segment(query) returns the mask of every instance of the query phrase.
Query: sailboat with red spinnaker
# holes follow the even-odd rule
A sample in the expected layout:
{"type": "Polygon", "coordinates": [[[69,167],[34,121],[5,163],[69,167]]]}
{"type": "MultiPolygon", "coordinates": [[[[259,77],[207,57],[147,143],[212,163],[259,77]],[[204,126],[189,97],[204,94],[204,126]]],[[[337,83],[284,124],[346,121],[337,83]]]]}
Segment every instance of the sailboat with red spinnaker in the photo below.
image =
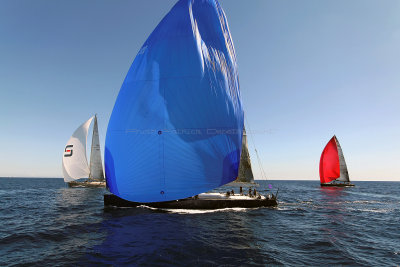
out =
{"type": "Polygon", "coordinates": [[[354,186],[354,184],[351,184],[350,181],[347,167],[341,147],[339,142],[336,136],[333,136],[327,144],[324,149],[321,155],[319,171],[320,173],[320,178],[321,186],[328,186],[345,187],[354,186]]]}

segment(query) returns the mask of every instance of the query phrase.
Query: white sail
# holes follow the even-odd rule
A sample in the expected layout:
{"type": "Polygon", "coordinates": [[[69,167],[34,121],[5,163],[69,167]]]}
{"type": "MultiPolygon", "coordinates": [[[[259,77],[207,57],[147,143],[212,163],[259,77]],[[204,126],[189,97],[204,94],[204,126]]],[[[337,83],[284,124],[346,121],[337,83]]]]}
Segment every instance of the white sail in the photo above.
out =
{"type": "Polygon", "coordinates": [[[251,165],[250,155],[248,149],[247,136],[245,128],[243,130],[242,145],[242,149],[239,167],[238,178],[234,181],[239,182],[254,182],[254,178],[251,165]]]}
{"type": "Polygon", "coordinates": [[[70,182],[82,178],[88,178],[90,172],[87,160],[86,153],[86,146],[88,131],[88,129],[94,117],[92,117],[81,125],[73,134],[66,144],[62,158],[63,172],[65,182],[70,182]]]}
{"type": "Polygon", "coordinates": [[[90,160],[90,173],[89,178],[97,180],[104,180],[103,166],[102,163],[100,147],[98,129],[97,116],[95,116],[94,119],[93,131],[92,142],[90,160]]]}
{"type": "Polygon", "coordinates": [[[349,182],[349,176],[346,163],[344,157],[343,152],[341,148],[340,144],[337,138],[335,137],[336,142],[337,146],[339,159],[340,167],[340,177],[335,180],[338,181],[349,182]]]}

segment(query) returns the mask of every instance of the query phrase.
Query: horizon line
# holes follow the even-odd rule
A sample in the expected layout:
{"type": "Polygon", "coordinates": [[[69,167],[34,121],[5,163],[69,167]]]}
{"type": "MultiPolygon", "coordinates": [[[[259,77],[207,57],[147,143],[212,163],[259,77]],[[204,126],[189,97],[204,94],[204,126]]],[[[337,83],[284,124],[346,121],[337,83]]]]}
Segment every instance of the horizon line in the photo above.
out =
{"type": "MultiPolygon", "coordinates": [[[[29,176],[31,177],[17,176],[0,176],[0,179],[3,178],[26,179],[63,179],[63,177],[50,177],[52,176],[45,177],[29,176]]],[[[281,178],[279,179],[273,178],[269,179],[254,179],[254,181],[319,181],[319,179],[301,179],[281,178]]],[[[394,180],[381,179],[373,178],[366,178],[362,180],[355,179],[357,180],[351,180],[351,182],[366,182],[373,181],[380,182],[378,181],[385,182],[400,182],[400,179],[394,180]]]]}

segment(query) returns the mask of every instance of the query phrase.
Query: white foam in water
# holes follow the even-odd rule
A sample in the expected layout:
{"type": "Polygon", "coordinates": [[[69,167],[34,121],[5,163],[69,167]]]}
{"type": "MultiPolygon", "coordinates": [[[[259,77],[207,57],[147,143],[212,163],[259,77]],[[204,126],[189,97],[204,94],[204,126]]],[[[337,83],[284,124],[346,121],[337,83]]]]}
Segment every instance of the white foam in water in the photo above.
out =
{"type": "Polygon", "coordinates": [[[386,209],[369,209],[357,208],[353,208],[349,207],[346,209],[351,210],[353,210],[362,212],[366,212],[381,213],[387,213],[392,210],[386,209]]]}
{"type": "Polygon", "coordinates": [[[354,203],[369,204],[385,204],[386,202],[379,201],[369,200],[357,200],[355,201],[345,201],[345,203],[354,203]]]}
{"type": "Polygon", "coordinates": [[[147,208],[153,210],[157,210],[166,211],[171,213],[186,214],[201,214],[218,212],[233,211],[238,212],[242,212],[248,210],[255,209],[257,208],[234,208],[214,209],[205,210],[195,209],[168,209],[156,208],[143,205],[142,205],[138,207],[147,208]]]}
{"type": "Polygon", "coordinates": [[[233,211],[240,212],[248,210],[248,208],[225,208],[223,209],[219,209],[205,210],[187,209],[164,209],[164,210],[172,213],[187,214],[198,214],[211,213],[218,212],[233,211]]]}

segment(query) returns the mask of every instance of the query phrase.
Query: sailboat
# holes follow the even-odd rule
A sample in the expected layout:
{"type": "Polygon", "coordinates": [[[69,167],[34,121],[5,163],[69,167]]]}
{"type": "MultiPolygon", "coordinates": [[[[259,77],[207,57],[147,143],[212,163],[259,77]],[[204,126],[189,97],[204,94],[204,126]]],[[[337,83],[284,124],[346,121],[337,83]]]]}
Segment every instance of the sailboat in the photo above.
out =
{"type": "Polygon", "coordinates": [[[210,208],[268,206],[276,205],[277,201],[262,196],[258,199],[249,199],[244,196],[231,197],[219,194],[206,194],[204,193],[231,182],[237,178],[241,154],[244,117],[242,108],[235,51],[225,14],[217,0],[179,0],[154,30],[139,51],[125,78],[114,106],[107,130],[105,150],[105,169],[107,185],[111,193],[104,196],[104,204],[115,206],[136,206],[144,204],[148,206],[160,208],[185,208],[206,209],[210,208]]]}
{"type": "Polygon", "coordinates": [[[62,164],[64,180],[71,187],[106,187],[104,176],[101,155],[98,129],[97,116],[95,115],[78,127],[66,144],[62,158],[62,164]],[[94,121],[92,139],[90,159],[90,164],[88,164],[86,153],[86,145],[89,127],[93,120],[94,121]]]}
{"type": "Polygon", "coordinates": [[[344,157],[342,149],[338,140],[336,136],[333,136],[327,144],[324,149],[321,155],[320,161],[320,165],[319,169],[321,186],[334,186],[343,187],[354,186],[354,184],[351,184],[350,181],[346,163],[344,157]]]}

